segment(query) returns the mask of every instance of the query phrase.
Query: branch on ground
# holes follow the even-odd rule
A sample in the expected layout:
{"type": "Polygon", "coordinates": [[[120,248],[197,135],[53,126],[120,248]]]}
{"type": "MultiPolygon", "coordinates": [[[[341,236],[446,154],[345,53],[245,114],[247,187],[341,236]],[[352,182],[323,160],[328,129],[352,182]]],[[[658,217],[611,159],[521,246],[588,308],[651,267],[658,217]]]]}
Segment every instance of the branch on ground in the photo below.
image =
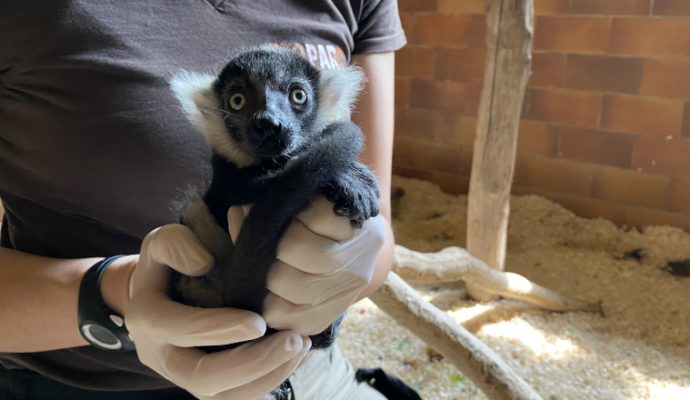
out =
{"type": "Polygon", "coordinates": [[[394,271],[404,279],[414,282],[434,283],[460,281],[473,284],[493,293],[509,298],[521,300],[548,310],[557,311],[589,311],[601,313],[601,304],[579,300],[559,293],[543,287],[518,274],[495,270],[482,261],[469,254],[465,249],[458,247],[448,247],[436,253],[423,253],[414,251],[396,244],[394,271]]]}
{"type": "Polygon", "coordinates": [[[440,353],[469,379],[490,399],[536,400],[541,398],[529,385],[510,369],[508,365],[491,349],[442,311],[422,299],[420,295],[395,273],[390,273],[380,290],[369,297],[376,305],[403,326],[440,353]]]}

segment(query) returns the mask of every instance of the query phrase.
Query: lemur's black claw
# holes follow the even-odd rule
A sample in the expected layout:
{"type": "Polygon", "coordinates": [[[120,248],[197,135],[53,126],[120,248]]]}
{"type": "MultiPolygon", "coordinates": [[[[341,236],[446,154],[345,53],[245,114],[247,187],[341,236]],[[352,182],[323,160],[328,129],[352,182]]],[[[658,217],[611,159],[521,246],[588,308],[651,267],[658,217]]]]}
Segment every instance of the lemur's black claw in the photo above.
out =
{"type": "Polygon", "coordinates": [[[353,227],[358,228],[362,226],[363,222],[379,213],[379,206],[378,204],[379,192],[378,186],[375,179],[369,170],[361,164],[357,163],[348,168],[336,181],[330,183],[324,190],[324,194],[328,200],[334,203],[333,211],[336,215],[343,216],[349,219],[353,227]]]}

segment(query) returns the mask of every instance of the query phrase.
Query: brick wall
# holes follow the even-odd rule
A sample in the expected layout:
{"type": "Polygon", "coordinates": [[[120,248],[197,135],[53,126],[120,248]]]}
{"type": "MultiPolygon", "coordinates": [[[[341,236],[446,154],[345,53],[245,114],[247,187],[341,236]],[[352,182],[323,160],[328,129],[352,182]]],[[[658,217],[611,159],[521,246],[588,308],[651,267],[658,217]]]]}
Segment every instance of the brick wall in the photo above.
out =
{"type": "MultiPolygon", "coordinates": [[[[690,0],[535,0],[536,22],[533,55],[533,73],[530,79],[523,108],[513,193],[536,193],[552,199],[581,215],[590,217],[601,216],[626,225],[672,224],[690,230],[690,0]]],[[[395,173],[432,180],[451,193],[466,193],[468,189],[475,124],[484,66],[485,0],[398,0],[409,44],[397,54],[396,105],[395,173]]]]}

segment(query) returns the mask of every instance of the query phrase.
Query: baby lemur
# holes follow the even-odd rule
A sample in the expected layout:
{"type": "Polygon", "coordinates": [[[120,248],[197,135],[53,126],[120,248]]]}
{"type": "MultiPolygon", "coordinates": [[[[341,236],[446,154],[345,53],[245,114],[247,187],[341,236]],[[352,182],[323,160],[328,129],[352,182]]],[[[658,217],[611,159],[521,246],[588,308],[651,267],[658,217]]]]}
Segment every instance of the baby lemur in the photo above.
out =
{"type": "MultiPolygon", "coordinates": [[[[270,265],[275,261],[278,243],[285,230],[298,214],[306,209],[318,194],[322,194],[334,204],[334,212],[349,219],[357,228],[367,219],[378,214],[379,189],[372,173],[357,160],[362,148],[362,134],[359,128],[349,121],[350,110],[362,84],[362,73],[353,67],[340,70],[318,70],[296,52],[283,48],[262,47],[240,53],[229,62],[217,77],[186,73],[177,75],[170,84],[191,121],[204,135],[212,150],[212,182],[204,195],[192,194],[182,212],[181,222],[191,228],[215,258],[215,267],[205,276],[195,278],[174,274],[171,287],[173,298],[187,304],[204,307],[230,306],[260,313],[267,292],[266,279],[270,265]],[[230,207],[238,204],[253,204],[234,243],[228,235],[227,211],[230,207]]],[[[327,348],[334,339],[334,325],[312,338],[312,348],[327,348]]]]}

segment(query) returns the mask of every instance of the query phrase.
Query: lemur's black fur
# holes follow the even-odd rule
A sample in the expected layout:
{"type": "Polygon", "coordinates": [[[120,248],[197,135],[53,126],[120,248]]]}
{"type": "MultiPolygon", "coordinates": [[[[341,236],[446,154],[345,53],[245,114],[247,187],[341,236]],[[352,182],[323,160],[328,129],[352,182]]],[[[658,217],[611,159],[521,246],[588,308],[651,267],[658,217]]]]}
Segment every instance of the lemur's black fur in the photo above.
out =
{"type": "MultiPolygon", "coordinates": [[[[279,239],[296,216],[307,208],[317,195],[323,194],[334,203],[334,212],[349,218],[354,226],[360,226],[366,219],[378,214],[378,187],[372,173],[357,161],[362,148],[362,135],[360,129],[348,120],[351,100],[337,103],[341,96],[354,98],[358,90],[360,75],[355,74],[356,78],[340,78],[336,75],[324,75],[296,53],[288,50],[263,48],[242,53],[229,62],[210,87],[196,92],[173,86],[188,112],[196,113],[191,119],[205,134],[213,150],[213,176],[211,185],[202,198],[194,195],[181,215],[181,222],[192,229],[215,257],[216,265],[206,276],[195,278],[174,274],[171,289],[173,298],[184,303],[206,307],[228,306],[260,312],[267,292],[266,279],[269,267],[275,260],[279,239]],[[234,244],[228,238],[227,211],[232,205],[253,204],[234,244]],[[234,110],[228,103],[236,93],[243,93],[244,105],[241,110],[234,110]],[[291,97],[300,89],[307,99],[305,103],[296,104],[291,97]],[[332,106],[348,109],[332,111],[328,98],[336,102],[332,106]],[[341,79],[341,83],[333,84],[334,80],[341,79]]],[[[332,326],[312,338],[312,348],[325,348],[333,343],[336,326],[332,326]]]]}

